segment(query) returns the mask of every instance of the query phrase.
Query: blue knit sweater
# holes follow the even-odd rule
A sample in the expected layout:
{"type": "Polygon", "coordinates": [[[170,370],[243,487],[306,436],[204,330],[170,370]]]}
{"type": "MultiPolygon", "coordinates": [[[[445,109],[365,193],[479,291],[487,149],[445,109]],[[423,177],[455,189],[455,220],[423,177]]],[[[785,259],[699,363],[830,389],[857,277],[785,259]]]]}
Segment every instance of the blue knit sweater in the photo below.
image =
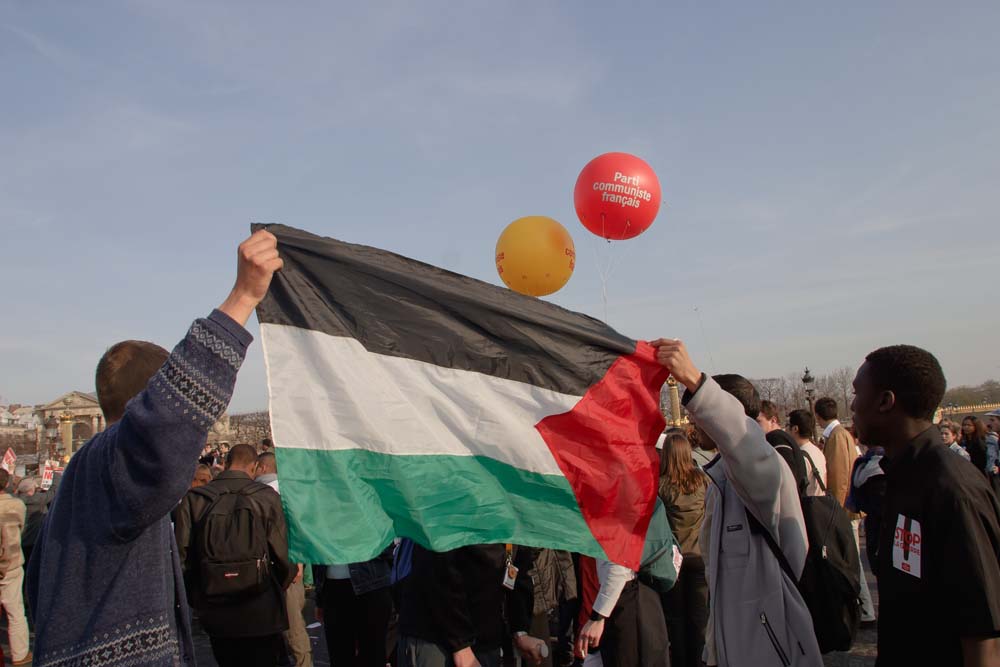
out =
{"type": "Polygon", "coordinates": [[[223,312],[214,311],[209,318],[197,320],[141,394],[129,401],[124,417],[84,445],[71,459],[35,547],[28,571],[28,596],[37,623],[34,665],[38,667],[146,667],[195,665],[188,608],[169,514],[187,491],[210,427],[227,408],[251,335],[223,312]]]}

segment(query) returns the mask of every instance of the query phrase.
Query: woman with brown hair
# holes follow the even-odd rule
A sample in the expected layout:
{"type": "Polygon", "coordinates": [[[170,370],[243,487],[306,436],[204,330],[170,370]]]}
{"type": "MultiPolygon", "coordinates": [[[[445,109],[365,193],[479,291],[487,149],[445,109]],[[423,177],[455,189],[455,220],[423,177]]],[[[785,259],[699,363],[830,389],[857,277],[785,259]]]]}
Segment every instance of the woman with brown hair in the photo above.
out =
{"type": "Polygon", "coordinates": [[[667,433],[661,453],[661,472],[659,494],[667,512],[668,519],[683,556],[683,561],[675,587],[661,596],[670,642],[671,666],[676,667],[693,667],[701,664],[708,613],[708,594],[704,563],[699,544],[699,535],[705,515],[705,493],[710,479],[693,463],[691,441],[679,430],[667,433]]]}
{"type": "Polygon", "coordinates": [[[987,431],[984,423],[972,414],[963,419],[961,428],[962,436],[960,444],[968,453],[972,462],[981,473],[988,476],[986,468],[987,460],[987,450],[986,441],[987,431]]]}

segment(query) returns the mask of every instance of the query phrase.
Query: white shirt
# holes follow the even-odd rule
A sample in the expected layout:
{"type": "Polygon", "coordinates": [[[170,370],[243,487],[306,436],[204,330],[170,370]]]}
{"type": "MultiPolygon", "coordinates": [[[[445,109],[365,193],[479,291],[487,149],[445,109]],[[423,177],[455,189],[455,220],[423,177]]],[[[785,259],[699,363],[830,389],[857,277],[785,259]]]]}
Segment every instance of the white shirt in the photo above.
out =
{"type": "Polygon", "coordinates": [[[611,616],[625,585],[636,577],[636,573],[628,568],[605,560],[597,559],[597,574],[601,586],[593,605],[593,611],[607,618],[611,616]]]}
{"type": "Polygon", "coordinates": [[[828,439],[835,428],[840,425],[839,420],[835,419],[823,430],[822,436],[824,439],[828,439]]]}
{"type": "Polygon", "coordinates": [[[949,446],[950,450],[958,454],[967,461],[971,461],[970,454],[962,446],[957,443],[953,443],[949,446]]]}
{"type": "MultiPolygon", "coordinates": [[[[825,456],[821,450],[814,444],[810,440],[800,446],[804,453],[807,453],[815,466],[815,470],[825,487],[827,481],[827,468],[825,456]]],[[[813,468],[808,459],[805,461],[808,482],[806,493],[807,496],[822,496],[826,495],[816,478],[813,468]]]]}

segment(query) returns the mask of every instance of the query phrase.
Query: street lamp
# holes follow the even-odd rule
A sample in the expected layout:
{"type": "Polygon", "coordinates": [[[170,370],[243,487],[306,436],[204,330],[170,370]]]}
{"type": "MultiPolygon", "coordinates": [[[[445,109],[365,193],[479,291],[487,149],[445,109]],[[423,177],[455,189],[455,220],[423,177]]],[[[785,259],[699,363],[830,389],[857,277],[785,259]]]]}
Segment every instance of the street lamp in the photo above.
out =
{"type": "Polygon", "coordinates": [[[48,440],[48,458],[50,459],[54,458],[54,450],[56,441],[58,438],[60,433],[59,426],[59,421],[54,415],[50,415],[44,422],[45,433],[48,440]]]}
{"type": "MultiPolygon", "coordinates": [[[[812,385],[815,381],[815,379],[812,375],[808,367],[806,367],[803,376],[801,380],[804,386],[808,405],[810,413],[814,413],[814,398],[815,390],[812,385]]],[[[815,432],[813,435],[815,441],[815,432]]]]}
{"type": "Polygon", "coordinates": [[[814,393],[815,391],[812,385],[815,381],[815,379],[812,375],[808,367],[806,367],[804,374],[801,380],[805,388],[808,405],[811,413],[813,410],[814,393]]]}

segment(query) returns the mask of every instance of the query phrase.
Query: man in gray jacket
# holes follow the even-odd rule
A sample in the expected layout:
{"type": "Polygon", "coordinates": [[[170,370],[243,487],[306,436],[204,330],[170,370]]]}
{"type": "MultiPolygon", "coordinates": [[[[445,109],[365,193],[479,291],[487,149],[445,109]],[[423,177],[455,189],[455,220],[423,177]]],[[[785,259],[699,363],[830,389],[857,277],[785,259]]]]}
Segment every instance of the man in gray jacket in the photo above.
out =
{"type": "Polygon", "coordinates": [[[701,541],[710,596],[710,613],[706,633],[705,664],[711,667],[773,665],[818,666],[823,664],[809,612],[794,582],[787,576],[762,535],[751,528],[750,514],[763,529],[769,531],[797,575],[801,575],[809,547],[799,498],[792,473],[768,442],[756,419],[761,399],[748,380],[737,375],[704,376],[693,364],[682,341],[665,338],[655,342],[658,359],[686,389],[684,403],[695,424],[704,449],[717,448],[719,456],[704,469],[712,480],[706,500],[706,517],[702,528],[701,541]]]}

